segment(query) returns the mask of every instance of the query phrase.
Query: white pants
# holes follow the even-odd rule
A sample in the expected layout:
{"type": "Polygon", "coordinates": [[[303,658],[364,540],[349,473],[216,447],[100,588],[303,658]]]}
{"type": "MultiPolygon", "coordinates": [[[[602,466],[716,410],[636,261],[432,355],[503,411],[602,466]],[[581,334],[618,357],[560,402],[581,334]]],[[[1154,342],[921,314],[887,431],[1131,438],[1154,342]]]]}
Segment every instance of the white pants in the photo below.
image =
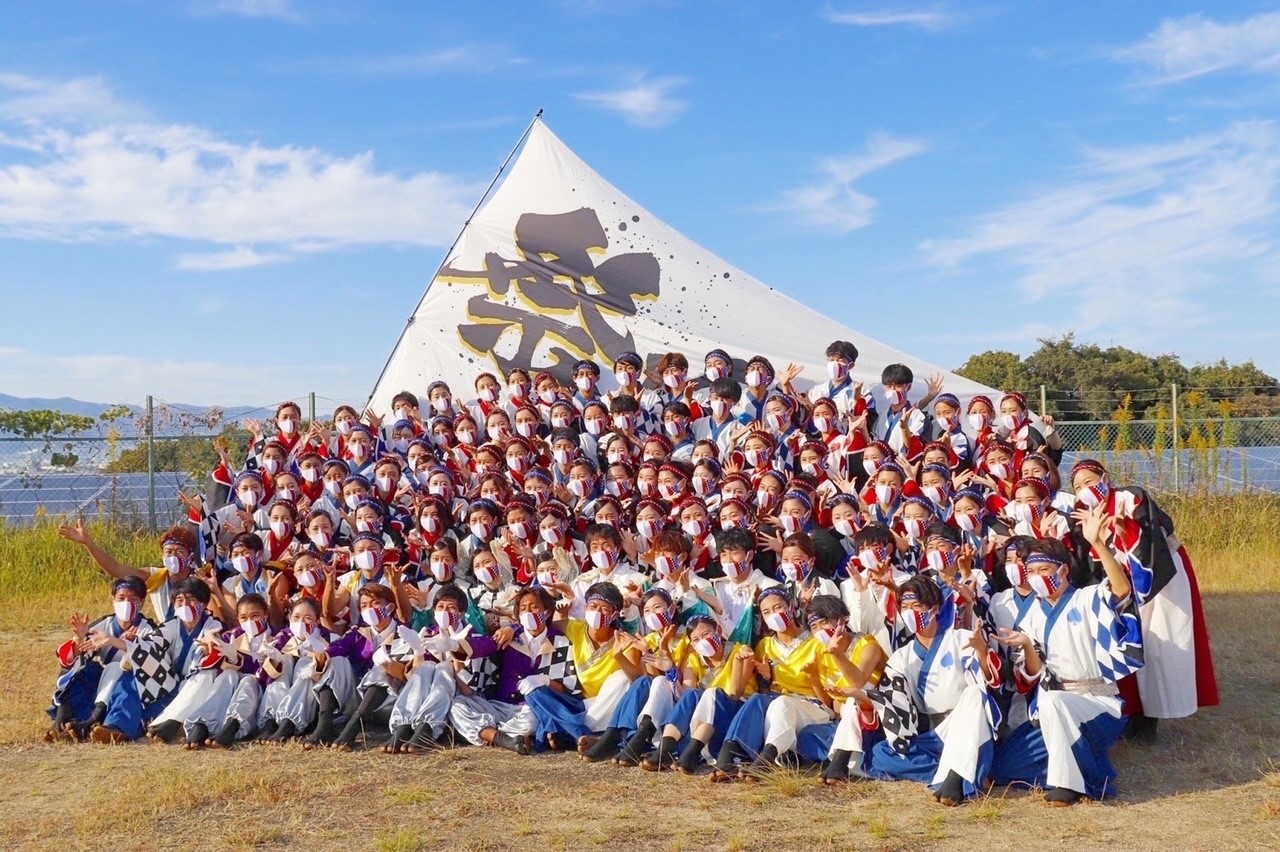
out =
{"type": "Polygon", "coordinates": [[[636,720],[648,716],[657,729],[654,735],[653,741],[655,745],[661,740],[661,729],[672,709],[676,699],[676,685],[663,676],[657,676],[651,680],[648,698],[643,706],[636,720]]]}
{"type": "Polygon", "coordinates": [[[424,724],[429,725],[433,736],[442,735],[456,692],[456,685],[452,665],[447,663],[422,662],[413,669],[395,701],[389,723],[390,730],[394,733],[397,728],[404,726],[415,728],[424,724]]]}
{"type": "Polygon", "coordinates": [[[1122,701],[1117,697],[1088,695],[1059,690],[1039,690],[1036,707],[1047,754],[1046,784],[1050,787],[1066,788],[1083,794],[1087,792],[1085,780],[1071,748],[1081,739],[1081,726],[1103,714],[1119,719],[1122,712],[1122,701]]]}
{"type": "Polygon", "coordinates": [[[777,698],[770,703],[766,711],[765,720],[765,744],[774,746],[780,755],[795,749],[799,731],[808,725],[828,723],[832,717],[830,711],[823,705],[797,696],[785,695],[777,698]]]}
{"type": "Polygon", "coordinates": [[[950,772],[954,772],[966,781],[976,786],[978,782],[976,776],[981,747],[992,740],[993,735],[985,704],[985,692],[983,688],[970,683],[965,688],[956,704],[945,719],[935,730],[943,745],[938,767],[932,783],[936,785],[942,783],[950,772]]]}
{"type": "Polygon", "coordinates": [[[866,777],[861,767],[863,748],[863,730],[859,718],[859,709],[856,701],[850,700],[843,707],[841,716],[827,757],[832,758],[836,751],[851,752],[848,771],[851,776],[866,777]]]}
{"type": "Polygon", "coordinates": [[[590,731],[600,732],[607,728],[618,705],[624,697],[630,686],[631,681],[625,672],[619,670],[608,676],[595,697],[584,699],[586,709],[585,722],[590,731]]]}
{"type": "Polygon", "coordinates": [[[517,737],[534,734],[538,721],[530,708],[523,704],[509,704],[475,695],[458,695],[454,699],[449,711],[449,719],[458,734],[474,745],[484,745],[479,733],[486,728],[495,728],[501,733],[517,737]]]}
{"type": "Polygon", "coordinates": [[[180,685],[174,698],[162,713],[152,722],[152,726],[172,721],[185,724],[206,702],[214,691],[216,681],[221,672],[213,669],[199,671],[187,677],[180,685]]]}

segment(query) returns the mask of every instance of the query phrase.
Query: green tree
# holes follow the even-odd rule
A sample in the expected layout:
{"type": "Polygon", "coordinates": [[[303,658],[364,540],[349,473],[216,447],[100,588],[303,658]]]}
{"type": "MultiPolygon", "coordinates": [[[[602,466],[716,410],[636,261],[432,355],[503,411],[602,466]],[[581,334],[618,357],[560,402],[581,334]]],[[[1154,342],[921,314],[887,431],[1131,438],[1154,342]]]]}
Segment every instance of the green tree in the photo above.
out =
{"type": "Polygon", "coordinates": [[[972,356],[954,372],[966,378],[997,389],[1027,391],[1030,387],[1029,374],[1020,357],[1012,352],[991,350],[972,356]]]}

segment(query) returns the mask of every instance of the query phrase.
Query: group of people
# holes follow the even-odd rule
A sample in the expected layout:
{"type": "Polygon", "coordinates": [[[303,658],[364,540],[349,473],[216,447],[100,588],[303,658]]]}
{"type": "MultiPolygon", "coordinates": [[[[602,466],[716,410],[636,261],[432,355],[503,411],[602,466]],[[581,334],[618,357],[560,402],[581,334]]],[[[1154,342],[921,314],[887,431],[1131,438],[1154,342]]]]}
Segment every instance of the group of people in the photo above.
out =
{"type": "Polygon", "coordinates": [[[1048,417],[1035,422],[1020,393],[958,399],[934,376],[921,398],[909,367],[890,364],[871,389],[851,379],[859,352],[840,340],[826,349],[827,377],[804,394],[793,387],[802,370],[751,357],[740,376],[728,352],[710,351],[695,377],[684,354],[667,353],[648,371],[640,355],[625,352],[611,365],[616,389],[602,392],[600,365],[580,360],[566,385],[549,372],[481,373],[466,403],[444,381],[393,397],[390,412],[338,407],[329,423],[305,423],[296,403],[281,403],[272,424],[246,423],[253,437],[241,464],[223,444],[208,496],[186,496],[190,521],[162,534],[155,567],[124,566],[79,523],[59,528],[111,576],[111,612],[97,619],[73,614],[51,708],[50,741],[125,742],[147,737],[197,749],[299,740],[308,748],[373,747],[394,755],[471,744],[527,754],[574,749],[583,760],[708,776],[715,782],[750,780],[778,766],[818,765],[828,785],[863,778],[921,780],[944,804],[959,804],[991,784],[1032,784],[1057,806],[1116,792],[1109,751],[1121,736],[1153,743],[1158,719],[1184,717],[1218,700],[1195,574],[1170,520],[1144,488],[1116,484],[1098,461],[1082,460],[1060,472],[1062,447],[1048,417]]]}

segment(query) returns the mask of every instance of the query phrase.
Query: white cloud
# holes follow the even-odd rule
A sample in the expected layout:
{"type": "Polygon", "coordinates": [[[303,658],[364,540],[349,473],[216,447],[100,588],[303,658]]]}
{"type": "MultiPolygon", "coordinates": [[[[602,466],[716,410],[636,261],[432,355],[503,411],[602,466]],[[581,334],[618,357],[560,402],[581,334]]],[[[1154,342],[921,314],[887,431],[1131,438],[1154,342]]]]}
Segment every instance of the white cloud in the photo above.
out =
{"type": "Polygon", "coordinates": [[[936,7],[924,9],[889,8],[859,11],[840,11],[829,8],[823,16],[832,23],[862,27],[913,26],[932,31],[943,29],[956,23],[958,18],[952,13],[936,7]]]}
{"type": "Polygon", "coordinates": [[[678,77],[665,77],[651,80],[641,77],[631,85],[612,91],[578,94],[577,98],[595,106],[619,113],[630,123],[647,127],[659,127],[670,123],[686,108],[687,103],[672,96],[673,91],[688,82],[678,77]]]}
{"type": "Polygon", "coordinates": [[[768,208],[797,214],[807,224],[842,232],[850,232],[871,223],[877,202],[854,186],[855,182],[870,173],[922,153],[927,147],[924,141],[892,137],[886,134],[876,134],[869,139],[864,150],[856,154],[821,159],[817,165],[822,177],[818,181],[784,192],[780,202],[768,208]]]}
{"type": "Polygon", "coordinates": [[[13,396],[54,398],[65,396],[93,402],[142,404],[148,394],[166,402],[205,405],[271,405],[287,398],[302,400],[313,390],[327,397],[361,402],[367,390],[362,387],[368,377],[357,376],[350,364],[336,363],[273,361],[270,371],[250,363],[199,358],[189,360],[141,357],[116,353],[55,354],[10,348],[0,357],[0,388],[13,396]]]}
{"type": "Polygon", "coordinates": [[[1274,73],[1280,71],[1280,13],[1265,13],[1235,23],[1220,23],[1204,19],[1200,14],[1163,21],[1158,28],[1135,45],[1114,52],[1116,58],[1147,66],[1153,74],[1152,83],[1175,82],[1226,70],[1274,73]]]}
{"type": "Polygon", "coordinates": [[[269,18],[298,23],[302,18],[301,13],[291,0],[192,0],[190,8],[193,13],[200,16],[229,16],[255,18],[269,18]]]}
{"type": "Polygon", "coordinates": [[[484,73],[528,63],[527,59],[505,44],[495,43],[469,43],[446,48],[397,54],[315,60],[307,60],[294,66],[317,72],[348,73],[373,76],[413,76],[452,73],[484,73]]]}
{"type": "Polygon", "coordinates": [[[226,139],[207,129],[138,118],[98,80],[45,83],[11,75],[0,79],[0,237],[53,240],[175,238],[230,248],[214,257],[190,255],[178,260],[182,268],[230,268],[279,259],[290,253],[365,244],[448,245],[483,188],[445,174],[427,171],[403,175],[378,170],[370,151],[345,158],[314,148],[291,146],[269,147],[226,139]],[[23,152],[5,164],[4,148],[23,152]],[[71,114],[82,101],[87,103],[79,117],[71,114]]]}
{"type": "Polygon", "coordinates": [[[1219,131],[1158,145],[1086,149],[1078,170],[1018,201],[981,217],[967,237],[929,240],[920,245],[930,263],[948,270],[982,258],[1013,269],[1017,288],[1032,302],[1044,300],[1061,325],[1087,332],[1104,330],[1129,343],[1166,338],[1171,329],[1210,323],[1215,308],[1213,294],[1274,263],[1273,239],[1280,181],[1280,129],[1272,122],[1241,122],[1219,131]]]}
{"type": "Polygon", "coordinates": [[[278,253],[261,253],[247,246],[238,246],[224,252],[180,254],[176,260],[176,266],[179,270],[194,271],[221,271],[248,268],[282,262],[289,260],[290,255],[278,253]]]}

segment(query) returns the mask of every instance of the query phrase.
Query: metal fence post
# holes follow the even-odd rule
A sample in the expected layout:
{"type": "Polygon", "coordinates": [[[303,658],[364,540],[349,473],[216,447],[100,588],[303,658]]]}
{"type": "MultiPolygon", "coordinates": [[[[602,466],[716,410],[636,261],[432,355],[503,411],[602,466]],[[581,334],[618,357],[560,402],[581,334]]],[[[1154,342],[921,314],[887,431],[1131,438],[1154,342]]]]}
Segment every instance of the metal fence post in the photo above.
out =
{"type": "Polygon", "coordinates": [[[309,393],[309,423],[316,423],[316,395],[314,391],[309,393]]]}
{"type": "Polygon", "coordinates": [[[1173,456],[1172,466],[1173,486],[1175,492],[1180,492],[1180,468],[1179,451],[1180,441],[1178,411],[1178,385],[1172,382],[1171,389],[1172,438],[1173,456]]]}
{"type": "Polygon", "coordinates": [[[152,533],[156,533],[156,493],[155,470],[154,433],[154,412],[153,397],[149,394],[146,399],[146,428],[147,450],[148,488],[148,512],[149,528],[152,533]]]}

